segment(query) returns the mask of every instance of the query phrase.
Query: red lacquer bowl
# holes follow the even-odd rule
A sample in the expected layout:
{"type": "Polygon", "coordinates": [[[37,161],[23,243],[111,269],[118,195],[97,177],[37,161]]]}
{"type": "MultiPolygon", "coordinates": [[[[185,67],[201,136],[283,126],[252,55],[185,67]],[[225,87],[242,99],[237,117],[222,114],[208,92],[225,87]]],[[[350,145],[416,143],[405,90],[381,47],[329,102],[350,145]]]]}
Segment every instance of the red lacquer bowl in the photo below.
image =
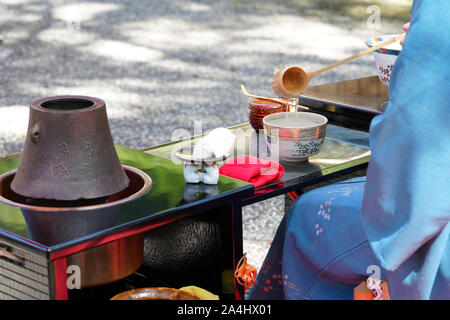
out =
{"type": "Polygon", "coordinates": [[[263,118],[268,115],[274,113],[282,112],[286,112],[286,105],[272,101],[268,100],[261,99],[252,99],[249,103],[249,121],[252,127],[257,131],[262,130],[263,128],[263,118]]]}

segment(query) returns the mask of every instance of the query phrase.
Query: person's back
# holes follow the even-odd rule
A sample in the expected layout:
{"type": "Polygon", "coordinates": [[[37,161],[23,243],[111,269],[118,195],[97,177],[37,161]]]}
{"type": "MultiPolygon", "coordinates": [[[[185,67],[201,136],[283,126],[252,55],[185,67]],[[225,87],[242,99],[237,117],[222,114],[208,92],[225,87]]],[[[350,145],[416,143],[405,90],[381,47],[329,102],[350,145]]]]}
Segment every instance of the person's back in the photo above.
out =
{"type": "Polygon", "coordinates": [[[415,0],[411,11],[411,24],[404,42],[403,50],[396,62],[391,78],[389,103],[384,114],[373,119],[370,130],[371,158],[366,178],[353,179],[314,190],[302,195],[295,203],[281,223],[265,261],[258,276],[256,286],[250,289],[249,299],[352,299],[354,287],[369,276],[367,272],[380,265],[382,278],[388,281],[391,299],[450,299],[450,171],[447,167],[450,163],[450,40],[447,34],[450,29],[450,1],[415,0]]]}

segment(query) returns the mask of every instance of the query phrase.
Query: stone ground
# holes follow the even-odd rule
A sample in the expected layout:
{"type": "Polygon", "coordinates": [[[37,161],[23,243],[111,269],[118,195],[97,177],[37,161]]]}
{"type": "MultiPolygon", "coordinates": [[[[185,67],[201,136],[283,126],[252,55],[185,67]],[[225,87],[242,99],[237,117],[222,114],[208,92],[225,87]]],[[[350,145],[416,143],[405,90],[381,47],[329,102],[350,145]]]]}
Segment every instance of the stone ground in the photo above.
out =
{"type": "MultiPolygon", "coordinates": [[[[260,95],[271,95],[272,70],[278,65],[296,63],[309,70],[314,70],[365,49],[364,40],[382,34],[400,32],[402,24],[408,20],[410,0],[395,1],[333,0],[172,0],[168,1],[154,0],[137,1],[129,0],[65,1],[59,0],[0,0],[0,157],[22,151],[28,118],[28,106],[31,101],[41,97],[65,94],[91,95],[106,100],[112,134],[115,142],[130,147],[140,149],[170,140],[175,129],[183,128],[193,132],[194,120],[202,120],[203,130],[232,125],[248,121],[247,105],[249,99],[240,93],[240,84],[244,83],[250,92],[260,95]],[[381,21],[370,18],[379,8],[381,12],[381,21]]],[[[279,197],[244,208],[244,246],[249,262],[258,268],[263,260],[284,211],[284,197],[279,197]]],[[[366,56],[314,78],[312,85],[344,80],[377,74],[372,56],[366,56]]]]}

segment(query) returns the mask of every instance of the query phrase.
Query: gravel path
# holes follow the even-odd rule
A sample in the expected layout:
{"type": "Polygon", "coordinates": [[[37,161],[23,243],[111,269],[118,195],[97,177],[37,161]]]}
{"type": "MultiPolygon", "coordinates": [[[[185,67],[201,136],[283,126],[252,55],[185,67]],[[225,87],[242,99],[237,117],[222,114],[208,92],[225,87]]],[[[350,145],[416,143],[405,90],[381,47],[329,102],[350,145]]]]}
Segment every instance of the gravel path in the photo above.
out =
{"type": "MultiPolygon", "coordinates": [[[[201,120],[204,130],[248,121],[247,105],[248,99],[240,93],[240,84],[244,83],[249,91],[261,95],[272,95],[271,83],[274,67],[285,63],[298,63],[310,71],[346,57],[365,48],[364,41],[375,35],[398,32],[404,21],[381,21],[381,29],[368,29],[365,20],[359,22],[350,16],[341,16],[332,11],[322,10],[312,1],[200,0],[196,1],[126,0],[120,1],[0,0],[0,157],[22,151],[28,116],[27,107],[32,100],[42,97],[63,94],[75,94],[96,96],[106,100],[112,133],[116,143],[138,149],[169,141],[175,129],[184,128],[193,132],[194,120],[201,120]]],[[[284,211],[284,198],[280,197],[244,208],[244,245],[250,262],[259,268],[284,211]]],[[[312,85],[349,79],[376,74],[373,57],[367,56],[314,78],[312,85]]]]}

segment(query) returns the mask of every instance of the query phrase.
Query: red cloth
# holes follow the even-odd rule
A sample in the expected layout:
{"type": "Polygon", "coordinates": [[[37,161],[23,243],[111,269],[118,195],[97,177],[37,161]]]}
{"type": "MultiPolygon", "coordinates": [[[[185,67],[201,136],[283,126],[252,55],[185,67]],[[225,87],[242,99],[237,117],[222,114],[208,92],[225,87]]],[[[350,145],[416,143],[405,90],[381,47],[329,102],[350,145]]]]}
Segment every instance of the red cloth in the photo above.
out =
{"type": "Polygon", "coordinates": [[[264,160],[253,156],[239,156],[225,163],[219,170],[220,174],[251,183],[256,188],[272,182],[278,182],[281,178],[284,172],[284,169],[282,165],[275,161],[264,160]]]}

